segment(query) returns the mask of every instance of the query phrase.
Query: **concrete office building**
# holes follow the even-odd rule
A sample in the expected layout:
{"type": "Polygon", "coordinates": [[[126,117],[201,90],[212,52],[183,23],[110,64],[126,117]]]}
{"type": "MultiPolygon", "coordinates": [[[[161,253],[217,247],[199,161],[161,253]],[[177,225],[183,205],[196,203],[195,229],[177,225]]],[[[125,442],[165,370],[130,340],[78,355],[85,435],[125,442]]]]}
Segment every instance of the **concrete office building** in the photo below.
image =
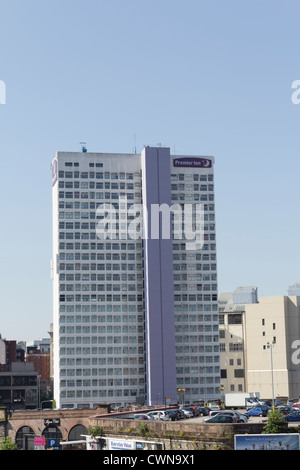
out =
{"type": "Polygon", "coordinates": [[[246,306],[246,321],[248,390],[259,391],[262,398],[286,398],[299,399],[300,395],[300,308],[299,297],[293,296],[273,296],[259,299],[259,303],[246,306]]]}
{"type": "Polygon", "coordinates": [[[219,297],[219,321],[221,377],[222,395],[226,393],[248,392],[247,363],[245,312],[246,304],[258,303],[257,287],[239,287],[232,293],[222,293],[219,297]]]}
{"type": "Polygon", "coordinates": [[[263,399],[287,398],[300,399],[300,311],[299,296],[280,296],[257,298],[256,288],[250,288],[249,292],[244,291],[244,299],[231,293],[221,294],[219,300],[221,383],[224,389],[221,393],[258,392],[263,399]],[[244,304],[234,302],[234,299],[244,300],[244,304]]]}
{"type": "Polygon", "coordinates": [[[104,401],[122,406],[132,403],[162,404],[177,401],[182,393],[185,401],[218,398],[220,381],[214,193],[213,157],[171,156],[169,148],[145,147],[141,154],[112,154],[81,152],[58,152],[52,163],[53,231],[52,277],[53,281],[53,330],[54,396],[58,407],[92,407],[104,401]]]}

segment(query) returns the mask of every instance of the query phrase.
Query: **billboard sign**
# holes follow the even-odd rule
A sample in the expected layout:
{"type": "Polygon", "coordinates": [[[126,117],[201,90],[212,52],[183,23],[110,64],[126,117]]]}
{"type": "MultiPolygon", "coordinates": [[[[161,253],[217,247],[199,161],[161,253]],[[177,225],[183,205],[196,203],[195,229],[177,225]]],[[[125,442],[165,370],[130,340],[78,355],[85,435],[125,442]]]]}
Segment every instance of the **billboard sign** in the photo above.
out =
{"type": "Polygon", "coordinates": [[[256,434],[234,435],[234,449],[237,450],[300,450],[299,434],[289,433],[283,434],[256,434]]]}
{"type": "Polygon", "coordinates": [[[109,449],[114,450],[135,450],[135,443],[134,441],[118,439],[109,439],[109,449]]]}

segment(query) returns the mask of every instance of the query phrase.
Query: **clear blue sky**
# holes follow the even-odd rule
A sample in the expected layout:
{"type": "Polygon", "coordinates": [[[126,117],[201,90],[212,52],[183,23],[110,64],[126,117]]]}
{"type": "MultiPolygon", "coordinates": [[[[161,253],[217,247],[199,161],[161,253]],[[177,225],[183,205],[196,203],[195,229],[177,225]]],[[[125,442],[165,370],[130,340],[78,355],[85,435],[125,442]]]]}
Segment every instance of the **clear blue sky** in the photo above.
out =
{"type": "Polygon", "coordinates": [[[299,232],[300,106],[292,103],[292,81],[300,79],[299,30],[300,5],[298,0],[99,0],[0,0],[0,79],[6,83],[6,105],[0,105],[1,207],[0,333],[7,339],[28,340],[46,337],[52,318],[52,287],[50,277],[51,237],[51,184],[50,163],[56,151],[80,151],[80,141],[86,141],[89,152],[132,152],[136,141],[138,152],[146,145],[161,143],[178,154],[215,155],[215,167],[219,292],[232,291],[239,286],[257,285],[260,296],[286,295],[289,284],[300,282],[299,232]]]}

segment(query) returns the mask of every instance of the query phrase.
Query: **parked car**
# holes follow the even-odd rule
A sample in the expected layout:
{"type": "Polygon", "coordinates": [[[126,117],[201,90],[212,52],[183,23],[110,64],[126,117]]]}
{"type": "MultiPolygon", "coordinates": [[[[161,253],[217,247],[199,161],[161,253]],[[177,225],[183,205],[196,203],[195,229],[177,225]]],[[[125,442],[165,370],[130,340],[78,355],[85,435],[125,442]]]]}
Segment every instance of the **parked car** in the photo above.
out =
{"type": "Polygon", "coordinates": [[[285,417],[288,422],[291,422],[300,421],[300,411],[294,411],[294,412],[287,414],[285,417]]]}
{"type": "Polygon", "coordinates": [[[213,405],[209,406],[210,411],[221,411],[224,409],[219,405],[213,405]]]}
{"type": "Polygon", "coordinates": [[[162,411],[153,411],[146,414],[151,417],[153,418],[151,419],[157,420],[170,421],[170,416],[166,413],[168,412],[162,411]]]}
{"type": "Polygon", "coordinates": [[[179,409],[177,410],[179,417],[179,419],[185,419],[186,417],[184,413],[181,409],[179,409]]]}
{"type": "Polygon", "coordinates": [[[194,415],[192,416],[195,416],[195,410],[193,408],[192,409],[190,405],[183,405],[182,407],[181,405],[181,410],[184,411],[185,411],[185,410],[190,412],[194,415]]]}
{"type": "Polygon", "coordinates": [[[279,399],[275,399],[274,404],[275,406],[279,406],[283,405],[283,401],[279,399]]]}
{"type": "Polygon", "coordinates": [[[170,420],[173,421],[180,419],[179,414],[177,411],[178,410],[167,410],[166,413],[170,416],[170,420]]]}
{"type": "Polygon", "coordinates": [[[246,415],[251,416],[267,416],[268,411],[270,411],[270,408],[268,407],[261,406],[259,407],[252,407],[247,409],[245,413],[246,415]]]}
{"type": "Polygon", "coordinates": [[[283,414],[286,415],[296,410],[294,409],[296,408],[291,407],[293,406],[283,405],[284,406],[279,406],[275,408],[283,414]]]}
{"type": "Polygon", "coordinates": [[[208,416],[209,414],[210,409],[207,407],[197,407],[198,413],[199,411],[199,416],[208,416]]]}
{"type": "Polygon", "coordinates": [[[212,418],[210,418],[203,421],[206,423],[213,423],[211,424],[220,423],[235,423],[237,422],[236,418],[232,415],[228,414],[221,414],[217,415],[212,418]]]}
{"type": "Polygon", "coordinates": [[[293,405],[295,402],[295,400],[293,399],[288,399],[287,402],[288,407],[289,405],[293,405]]]}
{"type": "Polygon", "coordinates": [[[146,414],[135,414],[134,417],[134,419],[143,420],[152,420],[153,418],[146,414]]]}
{"type": "Polygon", "coordinates": [[[199,411],[197,406],[195,405],[190,405],[190,409],[194,412],[194,416],[198,416],[200,415],[200,411],[199,411]]]}
{"type": "Polygon", "coordinates": [[[245,424],[248,420],[248,416],[237,411],[227,410],[223,410],[221,411],[212,411],[210,414],[209,418],[205,418],[204,421],[205,422],[209,421],[212,417],[219,416],[232,416],[237,420],[234,422],[245,422],[245,424]]]}
{"type": "Polygon", "coordinates": [[[210,418],[206,418],[208,419],[213,417],[221,413],[221,412],[219,409],[218,411],[214,410],[215,411],[209,411],[208,415],[209,417],[210,418]]]}
{"type": "Polygon", "coordinates": [[[249,418],[246,414],[242,413],[241,413],[238,411],[225,410],[225,411],[220,412],[221,414],[225,413],[226,414],[230,413],[234,415],[237,419],[237,422],[242,422],[247,423],[249,418]]]}
{"type": "Polygon", "coordinates": [[[186,418],[190,418],[194,417],[194,414],[192,410],[188,409],[182,409],[183,413],[184,413],[186,418]]]}

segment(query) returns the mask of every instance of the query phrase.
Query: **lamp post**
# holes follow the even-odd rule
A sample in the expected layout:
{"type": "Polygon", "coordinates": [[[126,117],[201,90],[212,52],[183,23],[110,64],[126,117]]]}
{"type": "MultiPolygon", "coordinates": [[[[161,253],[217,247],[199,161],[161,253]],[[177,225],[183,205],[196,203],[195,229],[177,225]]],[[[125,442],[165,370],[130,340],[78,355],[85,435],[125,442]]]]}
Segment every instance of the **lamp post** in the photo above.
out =
{"type": "Polygon", "coordinates": [[[273,347],[274,342],[270,343],[268,342],[266,347],[270,349],[271,357],[271,368],[272,386],[272,399],[273,407],[272,405],[273,411],[274,414],[274,408],[275,404],[274,397],[274,385],[273,368],[273,353],[272,355],[273,347]]]}
{"type": "Polygon", "coordinates": [[[42,435],[42,404],[45,403],[53,402],[53,400],[45,400],[41,402],[40,403],[40,427],[41,437],[42,435]]]}

